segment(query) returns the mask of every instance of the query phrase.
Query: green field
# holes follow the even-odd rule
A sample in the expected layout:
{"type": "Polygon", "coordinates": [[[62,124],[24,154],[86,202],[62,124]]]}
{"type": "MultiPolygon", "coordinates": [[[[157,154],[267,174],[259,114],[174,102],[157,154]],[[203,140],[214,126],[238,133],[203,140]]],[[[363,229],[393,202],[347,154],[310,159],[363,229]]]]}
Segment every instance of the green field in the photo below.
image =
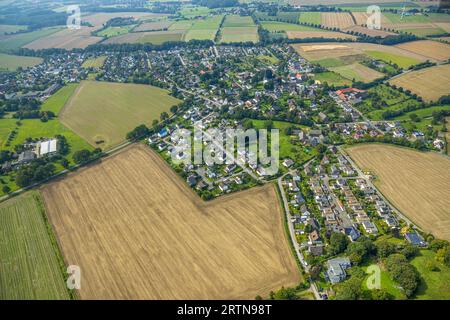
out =
{"type": "Polygon", "coordinates": [[[435,259],[435,253],[430,250],[421,250],[421,254],[413,259],[411,263],[415,266],[421,275],[422,281],[416,293],[416,299],[435,300],[450,300],[450,268],[441,263],[437,262],[435,259]],[[438,267],[439,271],[430,271],[426,263],[434,263],[438,267]]]}
{"type": "Polygon", "coordinates": [[[33,299],[54,300],[71,299],[64,280],[63,273],[64,266],[56,243],[47,224],[42,200],[37,192],[30,192],[0,204],[0,236],[0,300],[33,299]]]}
{"type": "Polygon", "coordinates": [[[302,23],[308,23],[317,24],[321,24],[321,16],[320,12],[302,12],[300,15],[299,21],[302,23]]]}
{"type": "Polygon", "coordinates": [[[0,52],[0,71],[13,71],[17,70],[20,66],[22,68],[26,68],[42,63],[43,59],[41,58],[33,57],[19,56],[15,55],[1,54],[0,52]]]}
{"type": "Polygon", "coordinates": [[[447,33],[442,29],[440,28],[414,28],[412,29],[402,29],[399,31],[404,32],[411,33],[417,36],[421,37],[435,35],[439,35],[447,33]]]}
{"type": "Polygon", "coordinates": [[[100,56],[98,57],[89,59],[85,61],[82,65],[83,68],[101,68],[104,64],[105,61],[107,57],[105,56],[100,56]]]}
{"type": "Polygon", "coordinates": [[[220,26],[223,16],[214,16],[201,20],[197,20],[188,31],[185,36],[185,41],[194,40],[192,39],[201,40],[214,40],[220,26]]]}
{"type": "Polygon", "coordinates": [[[127,133],[139,125],[144,124],[150,125],[154,119],[158,119],[162,111],[169,112],[170,107],[179,104],[179,100],[168,95],[168,91],[147,85],[127,84],[87,81],[83,81],[68,102],[60,116],[62,122],[94,146],[106,149],[123,142],[127,133]]]}
{"type": "Polygon", "coordinates": [[[431,21],[430,17],[423,15],[414,15],[408,16],[404,15],[402,19],[401,12],[399,13],[383,12],[383,14],[390,22],[395,24],[406,23],[426,23],[431,21]]]}
{"type": "Polygon", "coordinates": [[[8,52],[19,49],[23,46],[35,40],[39,39],[57,32],[61,30],[61,28],[46,28],[48,29],[43,29],[35,31],[8,36],[0,36],[0,52],[8,52]]]}
{"type": "Polygon", "coordinates": [[[0,35],[3,35],[7,33],[11,33],[27,29],[27,26],[17,25],[0,25],[0,35]]]}
{"type": "Polygon", "coordinates": [[[228,15],[227,15],[224,22],[223,26],[224,28],[239,27],[254,27],[255,25],[254,21],[253,20],[250,16],[228,15]]]}
{"type": "Polygon", "coordinates": [[[259,38],[256,27],[234,27],[230,28],[221,28],[221,43],[246,42],[258,42],[259,38]]]}
{"type": "Polygon", "coordinates": [[[224,22],[221,31],[221,43],[244,42],[258,42],[259,40],[257,31],[257,27],[251,17],[247,16],[231,15],[227,15],[224,22]]]}
{"type": "Polygon", "coordinates": [[[329,68],[331,71],[335,72],[348,79],[367,83],[373,81],[374,78],[378,78],[383,77],[381,73],[377,76],[378,73],[374,70],[366,67],[358,63],[353,63],[355,64],[346,65],[335,67],[329,68]],[[364,71],[368,71],[370,74],[363,74],[364,71]]]}
{"type": "Polygon", "coordinates": [[[268,13],[264,12],[257,12],[255,13],[255,17],[260,21],[280,21],[290,23],[298,23],[300,14],[299,12],[283,12],[279,11],[276,16],[270,15],[268,13]]]}
{"type": "Polygon", "coordinates": [[[41,110],[44,111],[51,111],[57,115],[58,115],[60,111],[77,87],[79,85],[76,83],[71,83],[66,85],[60,89],[49,98],[46,100],[44,102],[41,106],[41,110]]]}
{"type": "Polygon", "coordinates": [[[192,21],[194,20],[179,20],[181,21],[177,21],[170,25],[170,26],[168,29],[168,30],[173,31],[182,30],[186,31],[186,30],[190,29],[194,22],[192,21]]]}
{"type": "Polygon", "coordinates": [[[212,10],[206,7],[200,6],[185,5],[180,11],[179,11],[181,15],[187,18],[192,18],[198,16],[204,16],[208,15],[211,11],[212,10]]]}
{"type": "Polygon", "coordinates": [[[409,112],[404,114],[404,115],[394,118],[396,120],[410,120],[410,116],[411,114],[415,114],[421,118],[422,119],[432,117],[433,112],[438,111],[445,110],[450,111],[450,105],[446,105],[444,106],[434,106],[409,112]]]}
{"type": "Polygon", "coordinates": [[[96,33],[97,36],[104,37],[108,38],[125,34],[130,32],[135,26],[136,25],[128,25],[130,26],[114,27],[111,26],[107,28],[96,33]]]}
{"type": "Polygon", "coordinates": [[[314,61],[314,63],[316,63],[325,68],[338,67],[343,66],[348,64],[344,62],[340,59],[336,58],[327,58],[325,59],[314,61]]]}
{"type": "Polygon", "coordinates": [[[273,21],[263,21],[265,22],[261,22],[262,27],[270,32],[287,31],[320,31],[320,29],[315,28],[307,26],[300,25],[288,23],[273,21]]]}
{"type": "Polygon", "coordinates": [[[373,51],[367,50],[369,51],[365,51],[365,54],[372,58],[384,61],[388,63],[394,63],[398,65],[399,67],[404,69],[408,68],[413,65],[420,63],[420,61],[416,60],[416,59],[404,56],[392,54],[392,53],[377,51],[373,51]]]}
{"type": "Polygon", "coordinates": [[[322,83],[326,82],[330,85],[333,85],[339,87],[344,87],[351,86],[353,82],[349,80],[336,73],[332,72],[322,72],[324,73],[319,73],[314,75],[314,80],[320,81],[322,83]]]}

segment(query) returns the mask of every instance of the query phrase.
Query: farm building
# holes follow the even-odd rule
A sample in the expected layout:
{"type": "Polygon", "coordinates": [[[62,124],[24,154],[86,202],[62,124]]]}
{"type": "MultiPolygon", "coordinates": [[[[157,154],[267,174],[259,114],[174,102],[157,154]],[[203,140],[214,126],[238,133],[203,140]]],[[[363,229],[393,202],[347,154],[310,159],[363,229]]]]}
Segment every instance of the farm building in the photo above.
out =
{"type": "Polygon", "coordinates": [[[43,141],[39,143],[38,144],[36,150],[37,155],[40,157],[52,155],[56,153],[58,148],[58,140],[56,139],[50,139],[52,140],[43,141]]]}

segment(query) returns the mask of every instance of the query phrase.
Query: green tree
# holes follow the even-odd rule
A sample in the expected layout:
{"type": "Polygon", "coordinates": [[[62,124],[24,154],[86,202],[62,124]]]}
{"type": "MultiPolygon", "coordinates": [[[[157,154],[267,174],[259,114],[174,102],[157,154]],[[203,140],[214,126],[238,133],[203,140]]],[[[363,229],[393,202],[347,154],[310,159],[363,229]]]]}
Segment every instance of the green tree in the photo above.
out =
{"type": "Polygon", "coordinates": [[[336,232],[335,232],[331,234],[330,238],[330,242],[329,249],[330,254],[335,255],[344,252],[346,249],[349,241],[346,235],[342,233],[336,232]]]}
{"type": "Polygon", "coordinates": [[[11,190],[9,186],[5,185],[2,187],[2,189],[3,193],[8,194],[11,190]]]}
{"type": "Polygon", "coordinates": [[[165,121],[166,120],[170,117],[169,116],[167,112],[162,112],[160,115],[160,117],[161,121],[165,121]]]}
{"type": "Polygon", "coordinates": [[[75,163],[80,164],[86,162],[90,159],[91,155],[91,152],[88,150],[84,149],[82,150],[76,151],[73,156],[73,159],[75,163]]]}
{"type": "Polygon", "coordinates": [[[394,300],[395,297],[386,291],[382,289],[373,289],[375,290],[371,290],[371,295],[373,300],[394,300]]]}
{"type": "Polygon", "coordinates": [[[271,299],[274,300],[298,300],[298,298],[295,292],[295,289],[291,288],[286,288],[282,287],[282,288],[271,294],[271,299]]]}
{"type": "Polygon", "coordinates": [[[396,246],[392,243],[385,240],[384,240],[377,242],[375,246],[376,246],[377,254],[379,258],[385,258],[387,257],[396,251],[396,246]]]}
{"type": "Polygon", "coordinates": [[[404,255],[407,259],[411,259],[419,254],[419,248],[411,244],[407,244],[401,251],[400,253],[404,255]]]}

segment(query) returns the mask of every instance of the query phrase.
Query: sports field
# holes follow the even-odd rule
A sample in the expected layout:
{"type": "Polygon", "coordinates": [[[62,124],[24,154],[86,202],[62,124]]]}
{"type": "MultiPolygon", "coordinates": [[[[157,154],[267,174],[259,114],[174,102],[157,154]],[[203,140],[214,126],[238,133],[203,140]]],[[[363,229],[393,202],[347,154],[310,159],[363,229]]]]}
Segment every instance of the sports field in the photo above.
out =
{"type": "Polygon", "coordinates": [[[4,70],[10,71],[14,71],[18,69],[19,67],[24,68],[24,69],[41,63],[43,60],[42,58],[34,57],[19,56],[15,55],[1,54],[0,52],[0,71],[6,71],[4,70]]]}
{"type": "Polygon", "coordinates": [[[0,300],[33,299],[51,300],[70,299],[62,273],[65,269],[57,247],[44,219],[45,213],[41,198],[37,192],[30,192],[6,201],[0,204],[0,300]]]}
{"type": "Polygon", "coordinates": [[[42,188],[49,218],[54,227],[67,263],[79,265],[83,271],[84,284],[79,292],[81,299],[253,299],[256,295],[267,296],[271,290],[276,290],[283,286],[295,286],[301,280],[298,270],[289,248],[282,221],[282,214],[273,184],[256,188],[205,203],[177,176],[157,154],[144,145],[134,145],[94,166],[86,168],[42,188]]]}
{"type": "Polygon", "coordinates": [[[179,104],[179,100],[168,95],[167,91],[154,87],[146,85],[112,83],[91,81],[82,81],[61,112],[60,117],[61,122],[77,133],[92,145],[103,149],[107,149],[124,141],[127,132],[142,124],[150,125],[154,119],[158,119],[162,112],[169,112],[170,107],[179,104]]]}
{"type": "Polygon", "coordinates": [[[423,153],[410,149],[378,144],[365,144],[346,149],[348,153],[361,169],[373,172],[377,176],[376,184],[380,190],[392,203],[398,209],[410,219],[426,231],[442,239],[450,240],[450,197],[447,196],[450,189],[450,159],[436,153],[423,153]]]}
{"type": "Polygon", "coordinates": [[[407,73],[389,81],[392,84],[410,91],[423,98],[426,102],[437,101],[442,96],[450,94],[450,65],[446,64],[423,69],[407,73]]]}

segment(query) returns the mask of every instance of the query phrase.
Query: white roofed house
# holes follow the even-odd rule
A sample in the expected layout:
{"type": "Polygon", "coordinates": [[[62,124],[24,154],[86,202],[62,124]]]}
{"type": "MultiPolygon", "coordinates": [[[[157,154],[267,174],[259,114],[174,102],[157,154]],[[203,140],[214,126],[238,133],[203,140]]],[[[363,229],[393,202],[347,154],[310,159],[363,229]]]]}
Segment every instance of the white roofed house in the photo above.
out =
{"type": "Polygon", "coordinates": [[[58,140],[56,139],[52,139],[50,140],[42,141],[37,144],[36,152],[38,156],[38,157],[49,156],[56,154],[58,151],[58,140]]]}

